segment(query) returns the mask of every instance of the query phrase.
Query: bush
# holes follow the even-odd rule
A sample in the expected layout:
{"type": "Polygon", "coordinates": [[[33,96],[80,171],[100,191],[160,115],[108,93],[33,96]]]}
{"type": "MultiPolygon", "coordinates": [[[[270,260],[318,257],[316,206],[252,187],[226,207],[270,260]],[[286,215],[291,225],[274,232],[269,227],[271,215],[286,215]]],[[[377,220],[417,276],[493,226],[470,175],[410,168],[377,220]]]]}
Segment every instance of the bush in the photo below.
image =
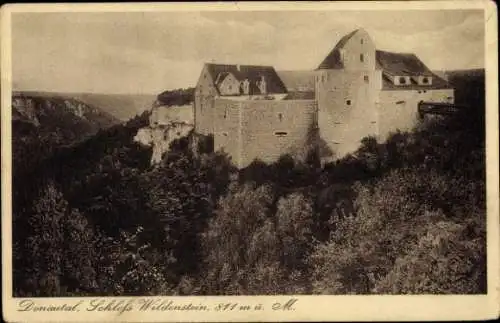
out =
{"type": "Polygon", "coordinates": [[[481,230],[484,230],[485,210],[482,203],[477,199],[478,193],[477,188],[469,190],[467,181],[442,175],[434,171],[425,173],[419,168],[397,169],[372,184],[358,184],[354,186],[357,193],[354,213],[344,218],[334,217],[332,221],[334,228],[330,240],[316,248],[309,261],[313,269],[313,285],[316,293],[340,294],[349,293],[363,294],[383,291],[388,292],[392,282],[399,282],[391,292],[417,293],[425,290],[421,286],[423,281],[431,279],[422,268],[419,276],[409,269],[410,264],[415,264],[414,270],[419,271],[416,260],[429,250],[428,240],[429,236],[440,241],[464,241],[463,248],[454,252],[442,252],[435,258],[440,260],[440,270],[449,270],[447,280],[461,280],[461,285],[444,284],[443,280],[435,282],[438,286],[425,291],[453,293],[477,293],[481,291],[484,266],[481,266],[481,252],[485,247],[485,241],[481,230]],[[479,219],[480,230],[475,232],[464,228],[471,228],[468,222],[472,214],[479,219]],[[460,258],[459,262],[467,274],[473,274],[468,278],[455,267],[457,262],[456,257],[460,258]],[[444,231],[434,230],[434,226],[452,228],[449,235],[444,231]],[[412,283],[405,281],[411,277],[412,283]],[[465,238],[465,231],[470,235],[465,238]],[[479,253],[472,257],[473,252],[479,253]]]}

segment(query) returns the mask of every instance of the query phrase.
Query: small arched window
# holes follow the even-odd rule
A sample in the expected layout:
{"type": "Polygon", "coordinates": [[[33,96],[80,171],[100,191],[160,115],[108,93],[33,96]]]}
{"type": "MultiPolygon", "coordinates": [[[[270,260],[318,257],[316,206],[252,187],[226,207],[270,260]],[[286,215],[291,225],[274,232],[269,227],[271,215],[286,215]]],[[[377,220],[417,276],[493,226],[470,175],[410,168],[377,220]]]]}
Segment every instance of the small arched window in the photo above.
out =
{"type": "Polygon", "coordinates": [[[399,77],[399,84],[406,84],[406,78],[404,77],[399,77]]]}

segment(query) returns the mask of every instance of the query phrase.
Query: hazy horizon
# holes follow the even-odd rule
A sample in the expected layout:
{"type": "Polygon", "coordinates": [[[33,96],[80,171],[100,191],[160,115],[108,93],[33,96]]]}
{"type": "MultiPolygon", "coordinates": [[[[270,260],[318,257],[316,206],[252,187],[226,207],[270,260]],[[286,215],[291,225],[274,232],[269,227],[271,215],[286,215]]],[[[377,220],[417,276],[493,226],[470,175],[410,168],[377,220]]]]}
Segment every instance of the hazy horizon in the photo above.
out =
{"type": "Polygon", "coordinates": [[[205,62],[266,65],[272,65],[278,70],[313,70],[343,35],[357,28],[366,28],[378,49],[400,52],[414,52],[432,70],[460,70],[484,68],[484,18],[482,10],[406,10],[402,11],[241,11],[161,12],[85,13],[81,12],[63,13],[12,13],[12,49],[13,91],[25,91],[71,93],[151,95],[167,90],[194,86],[205,62]]]}

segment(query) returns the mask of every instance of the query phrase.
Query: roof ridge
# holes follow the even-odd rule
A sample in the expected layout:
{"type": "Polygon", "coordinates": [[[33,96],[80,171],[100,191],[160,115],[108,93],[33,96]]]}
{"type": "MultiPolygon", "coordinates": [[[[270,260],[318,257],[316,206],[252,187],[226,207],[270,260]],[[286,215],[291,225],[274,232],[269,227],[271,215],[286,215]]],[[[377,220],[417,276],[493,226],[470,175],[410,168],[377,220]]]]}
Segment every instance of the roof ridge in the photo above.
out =
{"type": "Polygon", "coordinates": [[[274,66],[272,65],[266,65],[248,64],[242,64],[232,63],[234,64],[223,63],[207,62],[204,64],[208,65],[223,66],[229,66],[234,67],[238,66],[243,67],[265,67],[274,68],[274,66]]]}
{"type": "Polygon", "coordinates": [[[385,50],[382,50],[376,49],[376,52],[386,53],[390,54],[399,55],[412,55],[416,57],[419,57],[413,52],[397,52],[385,50]]]}

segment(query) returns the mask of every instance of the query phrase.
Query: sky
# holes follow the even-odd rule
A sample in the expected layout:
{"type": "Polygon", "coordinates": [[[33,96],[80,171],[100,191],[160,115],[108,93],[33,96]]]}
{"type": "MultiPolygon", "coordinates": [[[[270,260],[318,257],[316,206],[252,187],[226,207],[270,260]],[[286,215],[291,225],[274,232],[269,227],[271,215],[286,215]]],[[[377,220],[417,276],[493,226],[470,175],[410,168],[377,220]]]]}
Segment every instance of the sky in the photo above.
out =
{"type": "Polygon", "coordinates": [[[258,65],[272,65],[278,70],[310,70],[316,68],[342,36],[357,28],[363,28],[368,31],[378,49],[399,52],[412,52],[418,55],[429,68],[436,70],[484,68],[484,23],[483,10],[407,10],[403,11],[223,11],[171,12],[94,12],[12,13],[12,73],[14,90],[29,90],[65,92],[156,94],[165,90],[195,86],[204,62],[258,65]]]}

